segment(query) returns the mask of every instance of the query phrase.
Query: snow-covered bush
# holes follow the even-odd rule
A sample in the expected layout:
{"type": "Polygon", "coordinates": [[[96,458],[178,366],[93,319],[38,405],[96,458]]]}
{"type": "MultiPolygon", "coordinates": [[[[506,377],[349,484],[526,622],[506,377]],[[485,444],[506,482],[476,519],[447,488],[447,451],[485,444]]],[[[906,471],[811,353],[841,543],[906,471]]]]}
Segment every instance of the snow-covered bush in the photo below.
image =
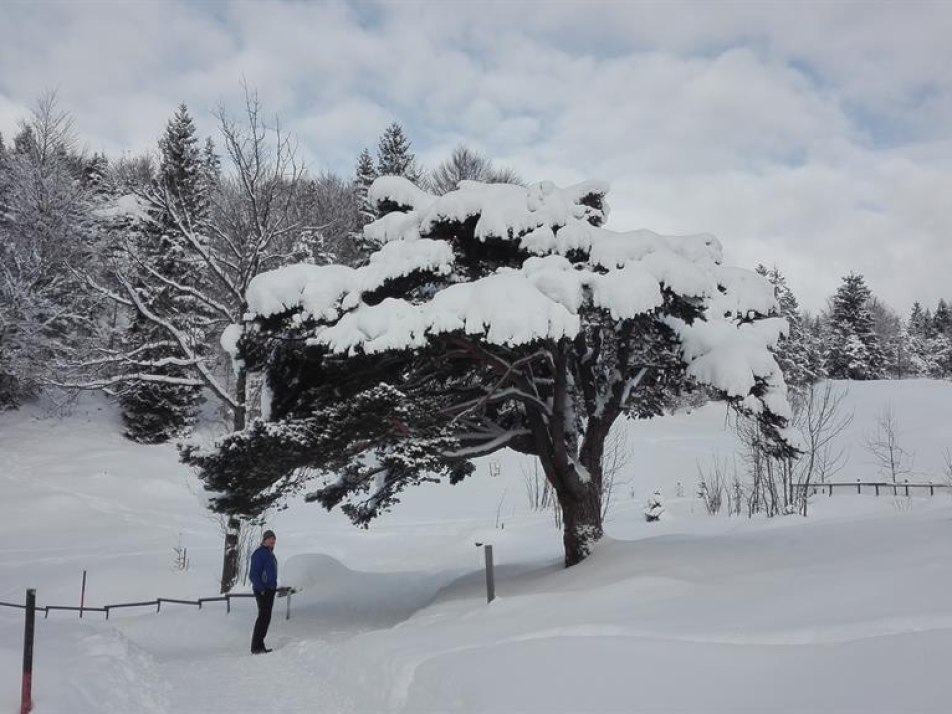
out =
{"type": "Polygon", "coordinates": [[[656,490],[647,500],[646,506],[643,512],[647,521],[650,522],[658,521],[664,511],[663,499],[660,491],[656,490]]]}

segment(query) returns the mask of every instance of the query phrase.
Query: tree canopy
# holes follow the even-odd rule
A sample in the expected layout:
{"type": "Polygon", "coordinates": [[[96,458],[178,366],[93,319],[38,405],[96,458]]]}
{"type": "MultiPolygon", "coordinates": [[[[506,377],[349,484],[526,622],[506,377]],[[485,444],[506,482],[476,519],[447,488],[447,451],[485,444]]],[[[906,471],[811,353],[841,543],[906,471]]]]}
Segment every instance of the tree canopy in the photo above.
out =
{"type": "Polygon", "coordinates": [[[382,217],[365,228],[365,236],[379,246],[363,267],[297,265],[257,276],[247,291],[250,323],[236,355],[250,368],[266,372],[270,395],[262,417],[207,451],[187,449],[183,458],[199,468],[217,511],[255,515],[301,489],[328,508],[340,505],[356,524],[365,524],[394,504],[405,487],[441,477],[455,482],[473,472],[472,459],[506,447],[537,456],[563,508],[566,565],[581,561],[601,535],[602,457],[609,428],[621,416],[641,418],[659,415],[672,396],[701,382],[718,390],[738,408],[757,416],[775,451],[792,453],[786,426],[789,410],[782,373],[770,351],[785,330],[771,284],[751,271],[722,265],[722,245],[710,235],[667,237],[643,230],[619,233],[602,228],[608,213],[605,184],[591,181],[560,189],[548,181],[524,186],[463,181],[458,189],[437,198],[398,176],[377,178],[368,193],[382,217]]]}

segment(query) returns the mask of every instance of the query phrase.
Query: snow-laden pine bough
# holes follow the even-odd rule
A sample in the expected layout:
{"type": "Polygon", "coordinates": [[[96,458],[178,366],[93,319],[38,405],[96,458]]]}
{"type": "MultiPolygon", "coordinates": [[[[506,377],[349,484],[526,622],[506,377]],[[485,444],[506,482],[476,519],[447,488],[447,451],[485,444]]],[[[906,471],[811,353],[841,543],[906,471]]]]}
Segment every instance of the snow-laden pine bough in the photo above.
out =
{"type": "Polygon", "coordinates": [[[459,481],[473,472],[472,459],[506,447],[538,458],[563,510],[565,565],[581,562],[602,535],[602,459],[609,430],[618,417],[645,418],[659,415],[675,395],[703,384],[720,391],[735,407],[757,417],[774,453],[794,454],[784,380],[770,350],[785,329],[770,284],[754,272],[722,265],[722,246],[713,236],[664,237],[649,231],[613,232],[602,227],[608,213],[603,182],[587,182],[561,189],[546,181],[528,186],[462,182],[457,190],[436,198],[398,177],[381,177],[369,190],[381,217],[365,228],[365,237],[378,246],[363,267],[294,265],[257,276],[248,289],[249,319],[229,332],[235,359],[267,376],[263,417],[207,450],[185,449],[184,460],[198,468],[217,511],[252,516],[302,490],[329,509],[339,504],[355,523],[364,525],[397,502],[402,489],[429,479],[459,481]]]}

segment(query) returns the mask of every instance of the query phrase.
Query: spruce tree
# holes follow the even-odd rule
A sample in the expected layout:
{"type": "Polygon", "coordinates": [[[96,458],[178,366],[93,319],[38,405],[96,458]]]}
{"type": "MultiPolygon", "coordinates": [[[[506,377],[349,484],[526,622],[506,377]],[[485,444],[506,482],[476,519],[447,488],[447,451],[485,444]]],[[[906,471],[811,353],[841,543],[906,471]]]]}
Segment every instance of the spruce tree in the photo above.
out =
{"type": "Polygon", "coordinates": [[[769,270],[764,265],[758,265],[756,271],[771,283],[780,308],[780,315],[788,321],[788,333],[786,337],[781,337],[775,351],[775,356],[780,366],[787,384],[792,390],[801,390],[815,383],[820,377],[816,370],[816,358],[809,353],[811,349],[816,349],[809,339],[802,320],[797,299],[786,283],[786,279],[776,266],[769,270]]]}
{"type": "Polygon", "coordinates": [[[829,324],[826,364],[829,376],[833,378],[859,380],[880,379],[884,374],[884,357],[879,340],[874,328],[870,305],[871,292],[861,274],[850,273],[846,276],[833,298],[829,324]]]}
{"type": "Polygon", "coordinates": [[[411,144],[400,124],[395,121],[385,130],[378,143],[377,164],[377,172],[379,176],[400,176],[408,179],[415,184],[419,184],[421,177],[421,173],[416,164],[414,153],[410,152],[411,144]]]}
{"type": "Polygon", "coordinates": [[[379,175],[374,165],[373,159],[368,149],[364,148],[357,161],[354,184],[360,215],[360,228],[376,218],[375,213],[368,199],[368,191],[370,186],[379,175]]]}
{"type": "MultiPolygon", "coordinates": [[[[198,145],[195,127],[187,108],[183,103],[169,121],[159,144],[161,159],[151,195],[164,194],[166,201],[153,200],[148,207],[151,220],[140,225],[133,238],[137,244],[137,253],[143,261],[136,289],[144,305],[158,317],[174,320],[183,327],[197,345],[203,342],[200,305],[184,291],[171,289],[165,280],[187,287],[198,287],[202,281],[202,265],[192,258],[181,234],[180,222],[193,227],[202,225],[208,214],[208,190],[205,167],[198,145]]],[[[202,388],[174,383],[189,377],[189,367],[175,364],[184,358],[180,350],[154,322],[136,316],[126,334],[126,347],[155,363],[154,373],[168,377],[170,382],[150,381],[132,382],[125,387],[120,396],[127,436],[132,440],[147,443],[162,443],[180,434],[193,424],[202,388]]]]}
{"type": "Polygon", "coordinates": [[[938,303],[937,307],[933,316],[933,328],[936,333],[952,338],[952,311],[944,299],[940,299],[938,303]]]}
{"type": "Polygon", "coordinates": [[[201,156],[200,178],[200,186],[207,199],[218,185],[221,179],[221,157],[217,154],[214,142],[211,137],[207,137],[201,156]]]}
{"type": "Polygon", "coordinates": [[[925,326],[925,317],[924,312],[920,303],[917,300],[913,305],[908,323],[908,330],[911,335],[920,336],[924,336],[925,326]]]}

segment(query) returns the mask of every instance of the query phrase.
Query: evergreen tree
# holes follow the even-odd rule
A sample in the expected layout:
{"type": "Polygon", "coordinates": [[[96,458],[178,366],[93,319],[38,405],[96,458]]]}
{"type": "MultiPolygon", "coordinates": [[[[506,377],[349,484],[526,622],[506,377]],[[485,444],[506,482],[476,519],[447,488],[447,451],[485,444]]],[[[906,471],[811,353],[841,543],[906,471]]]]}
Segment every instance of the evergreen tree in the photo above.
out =
{"type": "Polygon", "coordinates": [[[222,439],[210,453],[188,448],[183,455],[214,493],[213,507],[224,513],[256,515],[288,493],[316,485],[307,497],[329,508],[340,506],[356,524],[365,524],[397,502],[405,487],[443,476],[453,484],[473,472],[472,459],[506,447],[536,456],[561,506],[566,566],[580,562],[602,536],[603,462],[608,434],[619,417],[646,418],[660,414],[667,400],[695,380],[720,391],[739,408],[755,414],[770,455],[794,455],[784,437],[788,408],[781,372],[769,350],[783,327],[759,312],[774,303],[771,287],[746,270],[717,268],[721,246],[705,236],[676,241],[654,236],[643,260],[621,249],[626,237],[604,229],[606,185],[593,181],[558,190],[550,181],[525,187],[466,183],[456,193],[436,198],[403,179],[380,177],[370,191],[378,206],[400,206],[364,230],[381,245],[365,266],[352,270],[338,264],[311,269],[298,294],[320,298],[274,300],[296,269],[260,275],[249,295],[249,311],[256,316],[238,350],[247,369],[267,371],[270,416],[222,439]],[[691,282],[671,278],[701,272],[719,289],[700,297],[691,282]],[[751,377],[740,386],[735,374],[751,377]],[[716,342],[699,336],[717,333],[716,342]]]}
{"type": "Polygon", "coordinates": [[[221,159],[216,151],[214,142],[211,137],[207,137],[202,153],[201,160],[201,179],[200,183],[202,192],[208,197],[211,196],[214,190],[218,185],[221,179],[221,159]]]}
{"type": "Polygon", "coordinates": [[[938,303],[937,307],[933,316],[932,325],[933,330],[937,333],[952,338],[952,311],[944,299],[940,299],[938,303]]]}
{"type": "Polygon", "coordinates": [[[354,184],[357,198],[360,216],[360,228],[376,218],[375,213],[368,199],[368,191],[370,186],[379,175],[375,166],[369,150],[364,148],[357,161],[354,184]]]}
{"type": "Polygon", "coordinates": [[[382,176],[401,176],[416,184],[420,183],[421,173],[416,164],[414,154],[410,151],[411,143],[405,134],[400,124],[394,122],[385,130],[378,143],[377,162],[377,175],[382,176]]]}
{"type": "MultiPolygon", "coordinates": [[[[202,282],[202,266],[186,246],[181,226],[200,227],[208,217],[208,190],[206,164],[202,158],[192,118],[183,103],[169,121],[159,144],[161,158],[153,188],[145,196],[151,220],[141,223],[133,239],[137,244],[137,256],[143,262],[136,287],[139,297],[148,310],[161,318],[174,320],[184,327],[195,346],[204,343],[201,305],[187,293],[171,287],[169,281],[185,287],[198,288],[202,282]]],[[[161,443],[183,433],[194,421],[201,394],[201,387],[179,382],[191,380],[180,347],[171,342],[163,329],[151,321],[136,314],[127,332],[125,349],[135,352],[139,358],[154,363],[154,376],[167,376],[168,381],[134,381],[126,385],[120,395],[127,437],[144,443],[161,443]]]]}
{"type": "Polygon", "coordinates": [[[833,298],[829,324],[826,364],[829,376],[833,378],[861,380],[878,379],[883,376],[884,358],[879,340],[874,328],[873,317],[870,308],[871,293],[862,275],[851,273],[843,278],[843,282],[833,298]]]}
{"type": "Polygon", "coordinates": [[[826,330],[822,319],[818,316],[812,316],[804,312],[801,316],[801,326],[803,330],[803,338],[805,346],[806,368],[807,373],[811,375],[818,381],[828,377],[825,358],[826,330]]]}
{"type": "Polygon", "coordinates": [[[925,333],[925,315],[920,303],[917,300],[912,307],[908,324],[908,330],[910,335],[922,337],[925,333]]]}
{"type": "Polygon", "coordinates": [[[775,351],[775,356],[784,376],[785,381],[791,389],[800,390],[815,383],[821,377],[814,371],[817,360],[809,354],[810,348],[815,349],[815,345],[811,344],[804,326],[797,299],[787,284],[785,278],[776,266],[769,270],[764,265],[757,265],[756,272],[766,278],[772,285],[778,302],[780,316],[786,319],[788,324],[788,333],[786,337],[781,337],[775,351]]]}
{"type": "Polygon", "coordinates": [[[107,177],[109,169],[109,163],[107,157],[101,153],[96,153],[92,157],[85,165],[82,179],[83,184],[95,192],[103,192],[107,190],[107,177]]]}

